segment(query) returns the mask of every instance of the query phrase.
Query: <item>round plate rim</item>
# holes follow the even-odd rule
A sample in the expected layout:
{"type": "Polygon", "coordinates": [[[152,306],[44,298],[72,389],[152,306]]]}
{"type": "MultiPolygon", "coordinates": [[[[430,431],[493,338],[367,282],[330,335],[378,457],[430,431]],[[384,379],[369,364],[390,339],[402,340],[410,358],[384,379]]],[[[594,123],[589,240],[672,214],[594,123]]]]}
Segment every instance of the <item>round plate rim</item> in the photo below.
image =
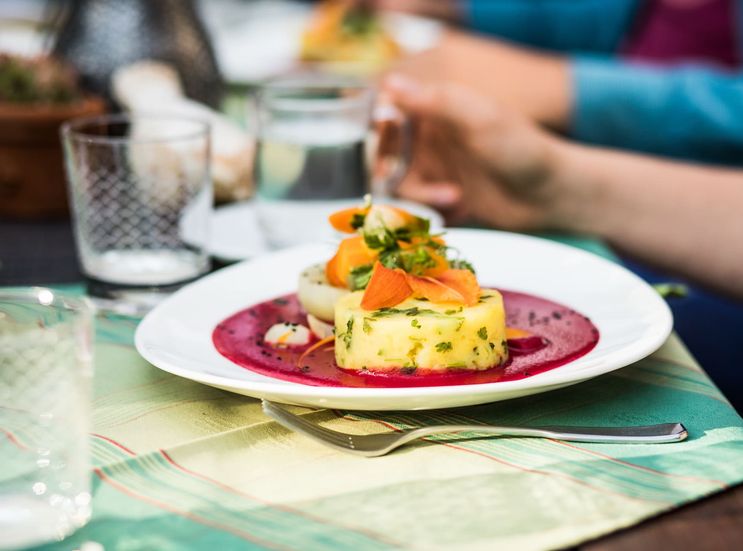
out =
{"type": "MultiPolygon", "coordinates": [[[[620,271],[640,288],[650,292],[647,297],[653,297],[658,314],[662,317],[662,325],[641,345],[611,353],[616,359],[609,365],[590,366],[577,370],[560,373],[558,368],[522,380],[464,385],[388,388],[368,388],[313,386],[276,379],[276,382],[248,381],[181,368],[169,361],[159,357],[149,349],[145,341],[158,317],[185,294],[190,292],[191,287],[209,280],[216,280],[233,271],[245,270],[248,265],[277,253],[273,253],[246,260],[213,273],[183,288],[167,298],[144,317],[135,331],[135,346],[140,355],[151,364],[163,371],[201,383],[235,392],[239,389],[245,393],[283,395],[290,401],[295,400],[307,402],[319,399],[335,400],[362,398],[406,399],[424,396],[434,398],[464,396],[471,397],[483,397],[498,389],[500,395],[511,391],[532,390],[537,393],[561,386],[576,384],[627,366],[644,358],[656,351],[670,336],[673,325],[672,313],[665,301],[642,279],[617,263],[576,247],[539,237],[493,230],[465,229],[446,229],[448,235],[495,235],[502,238],[538,241],[544,246],[560,248],[567,254],[583,256],[601,264],[608,270],[620,271]],[[538,387],[549,387],[542,390],[534,390],[538,387]]],[[[284,254],[314,246],[310,244],[280,251],[284,254]]],[[[501,399],[494,398],[477,403],[484,403],[501,399]]],[[[401,404],[396,409],[410,409],[401,404]]]]}

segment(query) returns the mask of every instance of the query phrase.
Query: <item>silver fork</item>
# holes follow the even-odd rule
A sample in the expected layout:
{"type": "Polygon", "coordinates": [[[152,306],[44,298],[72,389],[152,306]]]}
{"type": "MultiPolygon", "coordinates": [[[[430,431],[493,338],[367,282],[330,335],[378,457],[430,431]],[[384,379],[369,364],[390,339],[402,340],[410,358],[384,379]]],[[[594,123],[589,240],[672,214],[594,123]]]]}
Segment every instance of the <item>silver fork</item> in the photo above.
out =
{"type": "Polygon", "coordinates": [[[395,432],[366,435],[354,435],[327,429],[289,412],[285,408],[266,400],[261,400],[264,413],[286,428],[305,435],[326,446],[352,454],[368,457],[382,456],[414,440],[437,434],[468,432],[506,436],[532,437],[581,442],[639,444],[679,442],[687,438],[688,432],[681,423],[672,423],[644,426],[622,427],[590,427],[560,426],[516,427],[485,425],[449,425],[427,426],[395,432]]]}

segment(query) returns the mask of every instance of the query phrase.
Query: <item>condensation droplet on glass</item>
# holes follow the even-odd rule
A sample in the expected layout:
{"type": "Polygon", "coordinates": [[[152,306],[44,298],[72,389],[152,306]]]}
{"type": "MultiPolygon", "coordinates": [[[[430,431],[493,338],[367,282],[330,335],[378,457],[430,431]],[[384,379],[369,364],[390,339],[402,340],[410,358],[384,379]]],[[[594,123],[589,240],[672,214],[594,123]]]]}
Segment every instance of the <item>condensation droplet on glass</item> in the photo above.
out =
{"type": "Polygon", "coordinates": [[[42,482],[37,482],[33,484],[32,488],[33,492],[37,495],[42,495],[46,492],[47,488],[46,484],[42,482]]]}

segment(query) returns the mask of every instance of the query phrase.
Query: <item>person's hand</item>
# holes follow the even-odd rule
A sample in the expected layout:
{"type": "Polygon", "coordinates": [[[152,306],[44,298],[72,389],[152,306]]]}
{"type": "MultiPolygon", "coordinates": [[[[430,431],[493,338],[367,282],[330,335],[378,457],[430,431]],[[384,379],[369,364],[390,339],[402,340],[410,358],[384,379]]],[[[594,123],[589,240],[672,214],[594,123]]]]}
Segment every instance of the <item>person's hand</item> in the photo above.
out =
{"type": "Polygon", "coordinates": [[[441,41],[435,48],[410,56],[404,56],[393,69],[394,73],[401,73],[416,79],[430,83],[457,83],[486,97],[491,101],[521,113],[531,119],[556,130],[562,130],[568,126],[573,98],[572,84],[569,61],[563,57],[529,49],[490,38],[484,38],[450,30],[444,33],[441,41]]]}
{"type": "Polygon", "coordinates": [[[416,148],[409,173],[399,188],[399,193],[407,198],[427,203],[443,211],[450,221],[473,220],[508,229],[531,229],[565,226],[569,191],[556,176],[562,148],[568,146],[519,114],[500,108],[481,96],[455,85],[424,84],[395,73],[385,80],[383,88],[391,101],[413,118],[416,124],[416,148]]]}

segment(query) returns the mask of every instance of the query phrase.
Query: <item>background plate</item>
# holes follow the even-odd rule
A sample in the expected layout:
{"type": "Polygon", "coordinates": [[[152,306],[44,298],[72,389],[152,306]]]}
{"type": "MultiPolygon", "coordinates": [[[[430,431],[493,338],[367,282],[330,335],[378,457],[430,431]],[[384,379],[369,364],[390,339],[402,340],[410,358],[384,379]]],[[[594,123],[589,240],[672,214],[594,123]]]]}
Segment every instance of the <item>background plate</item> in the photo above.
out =
{"type": "Polygon", "coordinates": [[[185,287],[166,300],[146,316],[137,329],[135,340],[137,349],[142,356],[160,369],[189,379],[244,395],[307,406],[359,410],[407,410],[465,406],[525,396],[571,385],[631,364],[656,350],[669,336],[672,326],[672,316],[666,304],[654,290],[637,277],[620,266],[579,249],[533,237],[496,231],[455,229],[447,232],[447,241],[475,264],[481,284],[534,294],[561,303],[589,316],[600,332],[600,340],[592,351],[571,363],[523,380],[475,385],[377,389],[309,386],[267,377],[237,366],[219,354],[212,344],[211,335],[215,326],[226,317],[248,306],[295,290],[299,273],[307,266],[330,257],[334,248],[331,244],[306,245],[259,257],[219,271],[185,287]]]}
{"type": "MultiPolygon", "coordinates": [[[[211,223],[211,235],[207,248],[210,254],[223,261],[232,262],[248,259],[270,251],[266,243],[256,215],[255,203],[251,200],[228,205],[215,210],[211,223]]],[[[325,222],[330,214],[338,210],[360,205],[363,199],[309,202],[304,204],[296,226],[305,228],[297,242],[338,241],[340,234],[336,232],[325,222]],[[324,222],[318,224],[318,219],[324,222]]],[[[435,210],[420,204],[403,200],[378,198],[374,200],[374,204],[388,204],[393,205],[430,220],[432,230],[437,231],[442,230],[444,223],[442,218],[435,210]]],[[[198,224],[194,225],[187,214],[181,227],[183,237],[186,242],[199,246],[203,245],[198,236],[198,224]]]]}

